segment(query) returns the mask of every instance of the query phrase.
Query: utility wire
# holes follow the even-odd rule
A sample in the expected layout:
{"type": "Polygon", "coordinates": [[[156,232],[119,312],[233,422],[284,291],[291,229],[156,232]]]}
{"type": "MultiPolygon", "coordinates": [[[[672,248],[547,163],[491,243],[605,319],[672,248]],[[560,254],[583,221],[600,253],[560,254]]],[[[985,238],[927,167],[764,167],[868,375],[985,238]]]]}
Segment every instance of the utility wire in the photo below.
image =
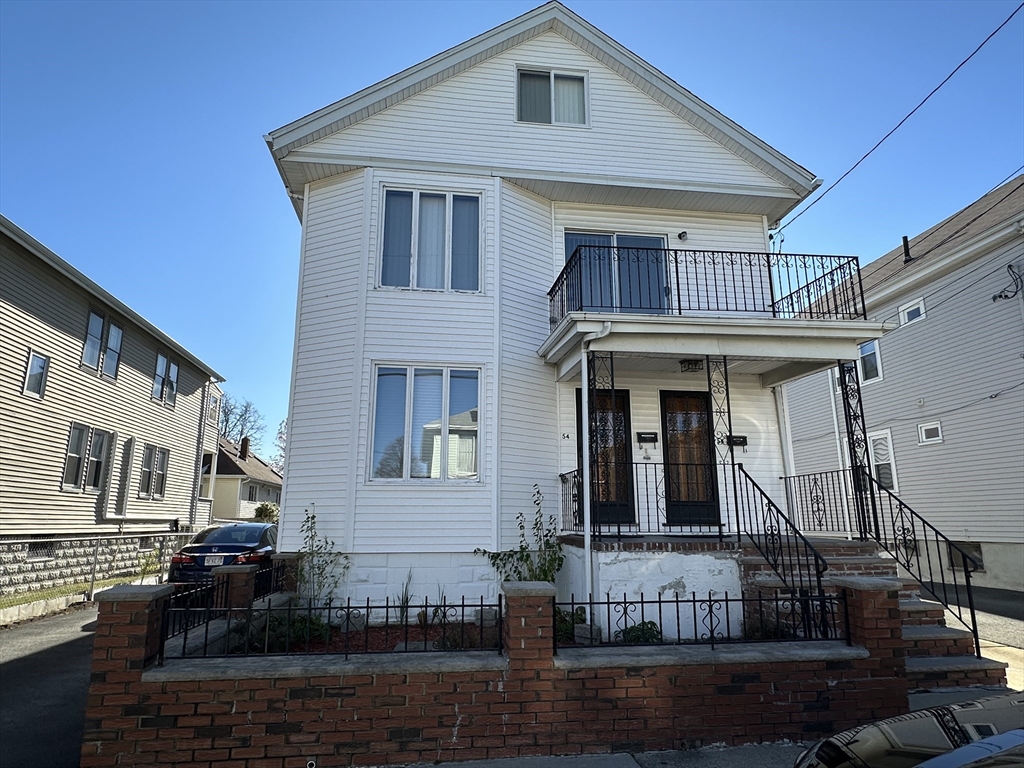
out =
{"type": "Polygon", "coordinates": [[[1012,195],[1019,189],[1024,186],[1024,180],[987,208],[965,224],[951,232],[947,236],[923,253],[916,254],[911,260],[905,263],[897,270],[886,275],[877,282],[873,283],[862,290],[864,294],[875,289],[894,278],[909,266],[938,248],[941,248],[976,221],[1012,195]]]}
{"type": "MultiPolygon", "coordinates": [[[[970,283],[965,285],[930,308],[926,303],[925,310],[926,314],[934,313],[936,309],[949,301],[953,298],[990,276],[1005,269],[1005,265],[1001,264],[994,269],[986,273],[970,283]]],[[[922,297],[926,299],[939,293],[954,282],[959,282],[965,277],[981,268],[980,266],[965,275],[958,277],[922,297]]],[[[899,316],[899,309],[895,312],[882,320],[884,322],[899,316]]],[[[902,325],[885,334],[890,335],[904,327],[902,325]]]]}
{"type": "Polygon", "coordinates": [[[872,154],[912,116],[995,36],[1024,6],[1024,1],[966,58],[891,130],[883,137],[849,169],[788,222],[779,228],[780,232],[798,219],[815,205],[851,173],[872,154]]]}

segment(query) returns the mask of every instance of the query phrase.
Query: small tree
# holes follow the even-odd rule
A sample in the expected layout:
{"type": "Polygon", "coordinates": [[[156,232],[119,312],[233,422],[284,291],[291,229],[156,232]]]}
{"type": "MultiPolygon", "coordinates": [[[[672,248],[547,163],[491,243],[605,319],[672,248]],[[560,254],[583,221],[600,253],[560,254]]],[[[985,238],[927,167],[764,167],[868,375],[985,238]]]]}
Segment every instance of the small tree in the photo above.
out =
{"type": "Polygon", "coordinates": [[[351,566],[351,561],[348,555],[335,550],[335,542],[326,537],[317,535],[316,515],[307,511],[300,529],[303,535],[303,546],[299,556],[297,579],[300,594],[315,605],[322,605],[332,600],[335,592],[351,566]]]}
{"type": "Polygon", "coordinates": [[[273,523],[277,523],[279,519],[279,505],[271,502],[262,502],[254,509],[254,520],[258,522],[273,523]]]}
{"type": "Polygon", "coordinates": [[[558,536],[557,523],[554,514],[545,519],[542,508],[544,498],[539,486],[534,485],[533,502],[535,508],[534,519],[530,528],[533,539],[533,546],[528,543],[525,514],[521,512],[517,514],[520,542],[518,548],[497,552],[477,548],[474,552],[485,556],[503,581],[545,581],[553,583],[564,562],[563,548],[558,536]]]}

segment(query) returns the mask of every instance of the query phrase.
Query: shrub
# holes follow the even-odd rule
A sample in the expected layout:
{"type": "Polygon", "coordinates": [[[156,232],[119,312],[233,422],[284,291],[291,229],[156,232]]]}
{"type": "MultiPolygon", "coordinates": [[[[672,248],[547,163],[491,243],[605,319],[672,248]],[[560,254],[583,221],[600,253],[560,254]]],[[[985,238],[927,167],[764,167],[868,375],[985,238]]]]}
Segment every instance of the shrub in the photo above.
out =
{"type": "Polygon", "coordinates": [[[535,512],[531,531],[534,542],[532,547],[527,541],[525,513],[521,512],[517,514],[520,542],[517,548],[493,553],[483,549],[475,549],[473,553],[484,555],[503,581],[544,581],[553,583],[564,562],[562,544],[558,536],[556,517],[552,515],[545,519],[542,508],[544,498],[538,486],[534,485],[533,501],[535,512]]]}
{"type": "Polygon", "coordinates": [[[662,636],[660,628],[656,622],[652,621],[644,621],[615,632],[614,639],[629,644],[659,643],[662,642],[662,636]]]}
{"type": "Polygon", "coordinates": [[[348,555],[335,550],[335,543],[326,537],[318,535],[315,514],[307,512],[300,529],[303,534],[303,546],[298,559],[297,581],[300,594],[315,605],[321,605],[333,599],[336,590],[351,566],[351,561],[348,555]]]}
{"type": "Polygon", "coordinates": [[[575,624],[586,624],[586,613],[584,607],[579,607],[572,611],[567,611],[556,607],[555,612],[555,617],[556,637],[559,642],[575,642],[575,624]]]}
{"type": "Polygon", "coordinates": [[[271,502],[263,502],[256,507],[254,514],[254,520],[258,522],[277,523],[279,519],[279,505],[271,502]]]}

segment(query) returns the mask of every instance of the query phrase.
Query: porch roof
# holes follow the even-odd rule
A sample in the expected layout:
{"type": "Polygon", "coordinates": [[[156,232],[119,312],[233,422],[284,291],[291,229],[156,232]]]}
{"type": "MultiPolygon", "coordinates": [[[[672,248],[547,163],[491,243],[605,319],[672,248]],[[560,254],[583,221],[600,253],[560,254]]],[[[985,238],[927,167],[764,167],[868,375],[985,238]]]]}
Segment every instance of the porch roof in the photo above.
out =
{"type": "Polygon", "coordinates": [[[561,319],[537,353],[548,363],[556,366],[558,380],[566,380],[579,375],[582,345],[589,337],[591,350],[617,352],[628,366],[633,359],[639,370],[673,370],[679,358],[724,355],[731,361],[743,361],[742,374],[760,375],[762,387],[774,386],[834,366],[837,360],[857,359],[859,344],[881,336],[893,324],[867,320],[809,320],[773,318],[761,316],[662,316],[574,312],[561,319]]]}

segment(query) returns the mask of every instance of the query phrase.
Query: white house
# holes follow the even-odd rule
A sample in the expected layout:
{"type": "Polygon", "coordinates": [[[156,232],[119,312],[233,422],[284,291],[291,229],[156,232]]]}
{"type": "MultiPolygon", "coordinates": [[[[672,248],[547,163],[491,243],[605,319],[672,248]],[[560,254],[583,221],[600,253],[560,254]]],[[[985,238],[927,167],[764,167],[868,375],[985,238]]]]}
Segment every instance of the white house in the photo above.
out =
{"type": "Polygon", "coordinates": [[[774,224],[818,187],[820,181],[560,4],[554,1],[271,133],[265,137],[302,225],[301,262],[282,517],[282,549],[298,550],[304,513],[315,512],[319,530],[352,556],[351,596],[383,599],[412,572],[416,595],[494,595],[495,575],[474,549],[502,550],[518,544],[517,512],[531,513],[535,484],[566,534],[568,560],[560,586],[562,593],[739,590],[740,558],[728,541],[781,524],[783,450],[776,394],[783,382],[856,358],[858,345],[880,335],[883,323],[865,320],[854,257],[773,255],[769,235],[774,224]]]}

